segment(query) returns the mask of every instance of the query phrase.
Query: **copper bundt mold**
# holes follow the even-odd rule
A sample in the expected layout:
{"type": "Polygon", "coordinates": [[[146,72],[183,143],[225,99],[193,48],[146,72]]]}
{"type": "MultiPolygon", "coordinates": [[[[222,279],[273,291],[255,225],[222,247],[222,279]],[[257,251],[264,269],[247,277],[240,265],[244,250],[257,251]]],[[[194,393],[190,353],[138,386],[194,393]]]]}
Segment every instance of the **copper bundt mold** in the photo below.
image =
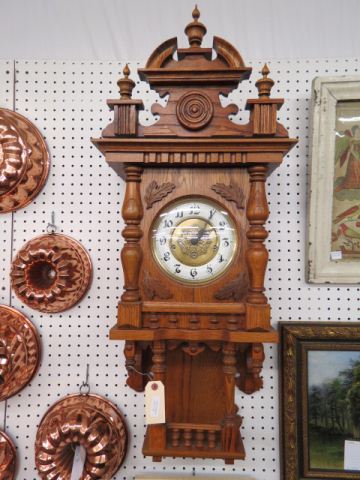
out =
{"type": "Polygon", "coordinates": [[[12,263],[11,274],[11,281],[12,287],[20,300],[33,309],[49,313],[61,312],[74,306],[84,296],[90,285],[92,277],[92,265],[89,255],[81,244],[72,238],[61,234],[50,233],[42,235],[31,240],[24,245],[18,253],[12,263]]]}
{"type": "Polygon", "coordinates": [[[123,463],[126,454],[128,438],[126,426],[122,415],[114,404],[108,400],[97,395],[90,394],[86,395],[76,394],[68,396],[51,406],[43,418],[38,429],[35,445],[35,462],[40,478],[44,480],[61,479],[70,479],[76,445],[82,445],[86,451],[86,458],[81,480],[88,480],[99,479],[110,480],[123,463]]]}
{"type": "Polygon", "coordinates": [[[12,480],[15,478],[16,462],[16,449],[12,441],[4,432],[0,431],[0,480],[12,480]]]}
{"type": "Polygon", "coordinates": [[[0,108],[0,213],[10,212],[24,207],[30,203],[41,190],[47,179],[50,163],[48,150],[44,140],[38,129],[27,119],[21,115],[13,111],[0,108]]]}
{"type": "Polygon", "coordinates": [[[30,381],[37,371],[40,359],[40,343],[37,332],[33,324],[21,313],[15,309],[4,305],[0,305],[0,401],[5,400],[14,395],[24,388],[30,381]]]}

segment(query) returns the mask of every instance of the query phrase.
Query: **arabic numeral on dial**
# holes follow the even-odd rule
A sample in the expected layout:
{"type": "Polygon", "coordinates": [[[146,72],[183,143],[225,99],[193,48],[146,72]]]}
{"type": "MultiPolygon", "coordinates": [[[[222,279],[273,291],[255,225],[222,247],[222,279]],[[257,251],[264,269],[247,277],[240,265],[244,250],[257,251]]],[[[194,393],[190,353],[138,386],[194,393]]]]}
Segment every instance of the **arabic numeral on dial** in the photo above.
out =
{"type": "Polygon", "coordinates": [[[223,241],[225,247],[228,247],[230,244],[230,242],[228,238],[224,238],[223,241]]]}
{"type": "Polygon", "coordinates": [[[165,245],[166,243],[166,237],[161,237],[159,240],[160,245],[165,245]]]}
{"type": "Polygon", "coordinates": [[[193,268],[190,270],[190,274],[193,279],[198,275],[198,273],[196,269],[197,268],[193,268]]]}
{"type": "Polygon", "coordinates": [[[211,266],[207,266],[207,273],[211,274],[212,276],[213,274],[213,268],[211,266]]]}
{"type": "Polygon", "coordinates": [[[166,262],[170,260],[170,252],[165,252],[163,258],[165,262],[166,260],[166,262]]]}
{"type": "Polygon", "coordinates": [[[219,227],[220,225],[219,231],[223,231],[225,230],[224,226],[225,228],[226,222],[223,220],[219,222],[219,227]]]}
{"type": "Polygon", "coordinates": [[[173,225],[173,221],[170,219],[165,219],[164,222],[164,227],[167,228],[171,228],[173,225]]]}
{"type": "Polygon", "coordinates": [[[216,213],[216,209],[212,208],[211,210],[210,208],[209,215],[209,220],[211,220],[215,214],[216,213]]]}
{"type": "Polygon", "coordinates": [[[222,253],[219,258],[219,263],[221,263],[227,260],[223,257],[222,253]]]}
{"type": "Polygon", "coordinates": [[[199,205],[194,205],[190,206],[189,216],[190,215],[199,215],[201,210],[199,205]]]}
{"type": "Polygon", "coordinates": [[[178,210],[177,212],[176,210],[176,218],[183,218],[184,214],[183,211],[178,210]]]}
{"type": "Polygon", "coordinates": [[[181,265],[180,264],[176,264],[174,265],[175,269],[175,273],[179,274],[180,272],[181,274],[181,267],[180,269],[181,265]]]}

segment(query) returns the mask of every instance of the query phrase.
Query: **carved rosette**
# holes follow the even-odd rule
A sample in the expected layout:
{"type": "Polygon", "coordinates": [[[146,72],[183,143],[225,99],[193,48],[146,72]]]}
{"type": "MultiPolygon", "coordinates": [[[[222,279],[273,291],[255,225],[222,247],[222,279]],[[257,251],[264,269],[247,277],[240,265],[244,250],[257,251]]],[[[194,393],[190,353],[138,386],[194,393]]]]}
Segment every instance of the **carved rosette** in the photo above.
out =
{"type": "Polygon", "coordinates": [[[92,265],[89,255],[81,244],[70,237],[60,234],[46,234],[35,238],[26,243],[18,253],[12,263],[11,276],[12,287],[20,300],[32,308],[44,312],[53,313],[63,311],[72,307],[81,299],[89,288],[92,276],[92,265]]]}
{"type": "Polygon", "coordinates": [[[15,478],[16,460],[16,450],[14,445],[12,441],[4,432],[0,431],[0,480],[12,480],[15,478]]]}
{"type": "Polygon", "coordinates": [[[198,91],[190,91],[182,96],[177,103],[176,114],[179,121],[186,129],[195,130],[199,130],[205,127],[211,120],[214,112],[213,105],[209,96],[202,92],[198,91]]]}
{"type": "Polygon", "coordinates": [[[113,403],[97,395],[83,395],[75,394],[67,397],[54,404],[46,413],[41,422],[37,433],[35,445],[35,462],[40,478],[46,480],[57,478],[70,479],[74,455],[74,446],[81,444],[86,449],[86,459],[81,480],[89,480],[99,478],[106,480],[111,479],[119,469],[124,460],[127,449],[128,437],[125,423],[121,413],[113,403]]]}
{"type": "Polygon", "coordinates": [[[0,402],[16,394],[27,385],[36,373],[40,359],[40,344],[36,329],[32,323],[21,313],[15,309],[4,305],[0,305],[0,402]]]}
{"type": "Polygon", "coordinates": [[[29,204],[40,191],[44,184],[48,174],[50,161],[48,151],[45,142],[38,129],[27,119],[18,113],[5,109],[0,109],[0,213],[4,213],[16,210],[29,204]]]}

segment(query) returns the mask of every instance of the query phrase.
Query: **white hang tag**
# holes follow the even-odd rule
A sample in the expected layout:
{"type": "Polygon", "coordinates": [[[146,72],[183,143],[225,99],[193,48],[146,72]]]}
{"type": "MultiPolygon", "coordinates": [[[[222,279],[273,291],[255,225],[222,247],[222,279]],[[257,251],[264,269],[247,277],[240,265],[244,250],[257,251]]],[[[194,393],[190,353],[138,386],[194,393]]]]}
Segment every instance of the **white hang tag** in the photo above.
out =
{"type": "Polygon", "coordinates": [[[342,252],[341,250],[339,251],[334,251],[330,252],[330,257],[332,261],[341,260],[342,260],[342,252]]]}
{"type": "Polygon", "coordinates": [[[86,452],[85,448],[81,445],[77,445],[75,448],[75,452],[74,456],[72,469],[71,476],[70,480],[79,480],[82,476],[86,459],[86,452]]]}
{"type": "Polygon", "coordinates": [[[344,455],[344,469],[349,470],[360,471],[360,442],[351,440],[345,440],[344,455]]]}
{"type": "Polygon", "coordinates": [[[160,424],[165,423],[165,392],[163,383],[160,381],[151,381],[146,384],[145,390],[145,410],[146,424],[160,424]]]}

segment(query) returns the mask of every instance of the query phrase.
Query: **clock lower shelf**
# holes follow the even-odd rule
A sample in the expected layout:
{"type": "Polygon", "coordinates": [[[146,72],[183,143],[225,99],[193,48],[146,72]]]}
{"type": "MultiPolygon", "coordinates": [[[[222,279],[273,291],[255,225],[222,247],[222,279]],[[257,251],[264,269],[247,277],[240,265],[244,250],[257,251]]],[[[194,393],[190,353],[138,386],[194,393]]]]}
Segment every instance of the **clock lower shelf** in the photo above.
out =
{"type": "Polygon", "coordinates": [[[238,343],[278,343],[279,339],[277,331],[272,328],[268,331],[229,331],[222,329],[196,329],[196,330],[172,328],[159,328],[155,329],[139,328],[128,328],[116,325],[110,329],[110,339],[115,340],[149,341],[164,340],[174,340],[197,341],[207,340],[210,341],[220,341],[238,343]]]}
{"type": "Polygon", "coordinates": [[[222,448],[222,429],[220,425],[214,424],[208,425],[185,423],[166,423],[166,447],[161,448],[157,445],[152,445],[150,431],[152,427],[148,427],[142,451],[145,456],[152,456],[154,461],[161,461],[161,457],[179,457],[223,459],[229,464],[233,464],[235,459],[241,460],[245,459],[245,452],[242,440],[240,436],[237,437],[237,443],[236,448],[231,450],[222,448]]]}

